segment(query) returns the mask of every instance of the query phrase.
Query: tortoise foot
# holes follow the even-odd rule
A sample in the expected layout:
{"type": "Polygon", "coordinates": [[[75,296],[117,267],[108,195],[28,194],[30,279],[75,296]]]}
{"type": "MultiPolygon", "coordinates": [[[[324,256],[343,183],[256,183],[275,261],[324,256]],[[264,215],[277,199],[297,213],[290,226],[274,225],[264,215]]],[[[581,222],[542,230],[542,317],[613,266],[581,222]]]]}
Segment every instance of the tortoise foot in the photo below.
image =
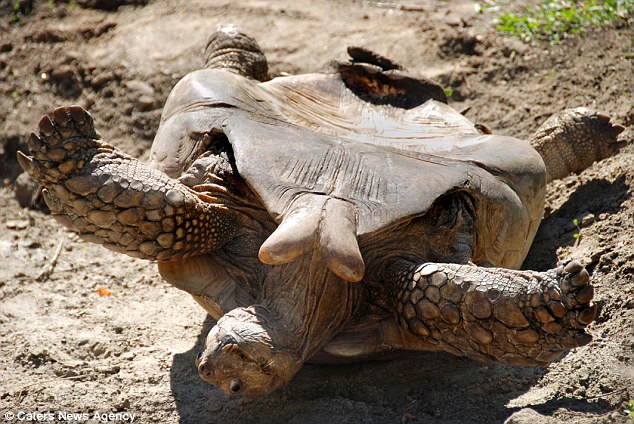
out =
{"type": "Polygon", "coordinates": [[[534,148],[539,152],[546,165],[549,176],[549,181],[562,178],[572,173],[580,172],[595,162],[614,155],[626,144],[623,140],[619,140],[618,135],[625,129],[620,125],[610,123],[610,117],[606,115],[587,108],[580,107],[565,110],[552,116],[543,123],[529,141],[534,148]]]}
{"type": "MultiPolygon", "coordinates": [[[[539,300],[531,300],[531,306],[536,303],[541,303],[534,310],[535,316],[546,332],[553,334],[559,332],[562,328],[577,329],[582,329],[594,320],[597,308],[596,304],[590,304],[595,291],[590,283],[590,276],[586,269],[577,261],[572,261],[564,266],[557,268],[549,272],[554,276],[554,282],[548,283],[539,300]]],[[[580,332],[578,345],[584,345],[591,340],[589,335],[580,332]]]]}
{"type": "Polygon", "coordinates": [[[583,330],[595,317],[597,305],[591,304],[593,290],[588,272],[576,261],[547,272],[521,271],[496,268],[483,268],[471,265],[443,264],[427,264],[405,267],[401,265],[396,282],[398,288],[396,310],[402,327],[451,353],[489,362],[498,361],[516,365],[546,365],[560,356],[565,350],[587,344],[592,338],[583,330]]]}
{"type": "Polygon", "coordinates": [[[112,149],[112,147],[103,142],[94,127],[92,118],[85,110],[78,106],[56,108],[50,115],[43,116],[38,124],[39,134],[31,133],[27,143],[34,158],[29,158],[23,155],[18,156],[21,166],[41,185],[48,186],[52,184],[59,184],[80,171],[85,164],[96,153],[98,148],[112,149]]]}
{"type": "Polygon", "coordinates": [[[55,219],[68,228],[77,232],[84,240],[103,245],[110,250],[149,260],[166,260],[204,253],[214,249],[232,236],[234,230],[224,207],[202,199],[193,191],[181,183],[125,154],[103,141],[95,129],[90,115],[79,106],[71,106],[57,109],[39,122],[39,134],[31,134],[27,142],[33,156],[17,155],[21,165],[43,188],[43,195],[55,219]]]}

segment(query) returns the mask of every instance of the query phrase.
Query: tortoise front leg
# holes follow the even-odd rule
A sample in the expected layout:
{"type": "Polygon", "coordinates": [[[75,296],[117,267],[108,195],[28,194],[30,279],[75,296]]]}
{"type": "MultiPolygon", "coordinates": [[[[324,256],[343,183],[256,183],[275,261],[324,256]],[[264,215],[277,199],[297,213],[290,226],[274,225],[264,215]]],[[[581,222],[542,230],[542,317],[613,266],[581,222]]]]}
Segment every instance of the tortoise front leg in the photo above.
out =
{"type": "Polygon", "coordinates": [[[523,271],[452,264],[414,264],[401,261],[388,267],[395,293],[395,305],[400,325],[450,353],[488,362],[497,361],[515,365],[546,365],[561,355],[565,350],[587,344],[592,338],[582,329],[594,319],[597,305],[590,304],[594,292],[587,271],[577,261],[546,272],[523,271]]]}
{"type": "Polygon", "coordinates": [[[31,134],[27,142],[33,157],[17,156],[21,165],[44,189],[44,197],[56,220],[78,233],[84,240],[105,245],[109,249],[136,257],[153,260],[170,260],[212,251],[221,246],[235,234],[239,224],[236,214],[214,198],[198,192],[127,155],[103,141],[95,130],[91,116],[78,106],[57,109],[49,116],[44,116],[39,123],[39,135],[31,134]]]}

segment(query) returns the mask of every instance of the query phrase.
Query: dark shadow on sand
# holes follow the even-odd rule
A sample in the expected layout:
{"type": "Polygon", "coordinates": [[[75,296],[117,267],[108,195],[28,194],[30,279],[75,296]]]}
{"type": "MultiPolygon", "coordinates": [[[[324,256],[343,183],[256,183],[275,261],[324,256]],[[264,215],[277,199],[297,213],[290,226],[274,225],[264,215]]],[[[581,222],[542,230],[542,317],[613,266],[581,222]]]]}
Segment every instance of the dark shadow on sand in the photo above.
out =
{"type": "MultiPolygon", "coordinates": [[[[574,219],[581,219],[585,213],[591,213],[597,217],[603,213],[613,214],[619,211],[621,204],[631,196],[628,186],[625,181],[625,176],[621,176],[613,182],[606,180],[592,180],[578,187],[561,207],[551,212],[543,219],[534,241],[522,268],[541,271],[553,268],[557,265],[557,249],[562,246],[572,246],[576,240],[573,235],[577,230],[573,223],[574,219]]],[[[588,266],[590,273],[596,264],[592,263],[588,266]]]]}
{"type": "MultiPolygon", "coordinates": [[[[197,354],[203,347],[205,339],[214,322],[209,316],[205,321],[196,345],[189,351],[175,356],[171,370],[171,386],[181,423],[279,423],[400,422],[405,417],[416,418],[413,422],[455,423],[472,422],[502,422],[516,410],[507,406],[508,402],[524,393],[539,381],[546,371],[536,367],[518,367],[484,364],[442,353],[414,353],[402,359],[365,362],[339,366],[325,365],[308,365],[287,385],[265,398],[248,402],[238,399],[229,399],[216,388],[205,383],[198,377],[194,363],[197,354]]],[[[602,406],[590,405],[568,402],[563,407],[587,411],[591,406],[602,410],[602,406]]],[[[541,405],[534,408],[549,408],[541,405]]]]}

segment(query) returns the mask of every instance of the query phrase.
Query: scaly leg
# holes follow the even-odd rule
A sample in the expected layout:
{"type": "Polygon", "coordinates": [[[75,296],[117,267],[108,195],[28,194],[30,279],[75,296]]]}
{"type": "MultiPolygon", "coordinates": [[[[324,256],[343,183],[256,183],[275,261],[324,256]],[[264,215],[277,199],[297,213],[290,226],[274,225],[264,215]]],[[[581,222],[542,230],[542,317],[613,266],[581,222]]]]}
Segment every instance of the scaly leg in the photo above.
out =
{"type": "Polygon", "coordinates": [[[545,163],[548,174],[548,182],[563,178],[572,173],[580,172],[596,161],[615,155],[626,143],[616,137],[624,130],[623,126],[611,124],[608,116],[586,108],[579,107],[565,110],[552,116],[544,122],[529,140],[530,144],[538,151],[545,163]]]}
{"type": "Polygon", "coordinates": [[[54,217],[65,226],[77,232],[87,241],[102,244],[109,249],[136,257],[152,260],[168,260],[206,253],[215,250],[234,236],[240,224],[237,215],[215,198],[195,191],[183,184],[125,154],[103,141],[95,130],[91,116],[78,106],[57,109],[49,116],[44,116],[39,124],[39,135],[31,134],[27,142],[33,157],[17,156],[21,165],[44,189],[45,199],[54,217]]]}
{"type": "Polygon", "coordinates": [[[484,268],[468,265],[426,263],[421,265],[400,261],[387,268],[395,291],[395,305],[399,321],[402,327],[436,344],[442,349],[454,354],[488,362],[497,361],[515,365],[545,365],[559,357],[564,350],[587,344],[592,338],[582,329],[595,319],[596,305],[590,303],[593,293],[588,272],[577,261],[546,272],[522,271],[494,268],[484,268]]]}

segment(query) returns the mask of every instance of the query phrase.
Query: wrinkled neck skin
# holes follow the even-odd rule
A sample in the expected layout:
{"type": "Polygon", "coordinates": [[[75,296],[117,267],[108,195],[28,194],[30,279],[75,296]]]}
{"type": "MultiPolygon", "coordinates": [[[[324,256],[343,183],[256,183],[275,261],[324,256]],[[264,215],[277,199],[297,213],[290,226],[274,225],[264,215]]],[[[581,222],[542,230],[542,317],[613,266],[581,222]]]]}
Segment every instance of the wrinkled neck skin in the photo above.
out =
{"type": "Polygon", "coordinates": [[[348,323],[355,313],[355,307],[361,303],[358,298],[362,294],[360,284],[343,281],[327,269],[322,258],[312,252],[306,254],[289,264],[268,267],[268,273],[256,304],[245,308],[237,308],[224,315],[210,332],[206,342],[206,348],[198,364],[202,378],[219,387],[228,394],[249,397],[265,396],[288,382],[309,358],[321,348],[348,323]]]}

